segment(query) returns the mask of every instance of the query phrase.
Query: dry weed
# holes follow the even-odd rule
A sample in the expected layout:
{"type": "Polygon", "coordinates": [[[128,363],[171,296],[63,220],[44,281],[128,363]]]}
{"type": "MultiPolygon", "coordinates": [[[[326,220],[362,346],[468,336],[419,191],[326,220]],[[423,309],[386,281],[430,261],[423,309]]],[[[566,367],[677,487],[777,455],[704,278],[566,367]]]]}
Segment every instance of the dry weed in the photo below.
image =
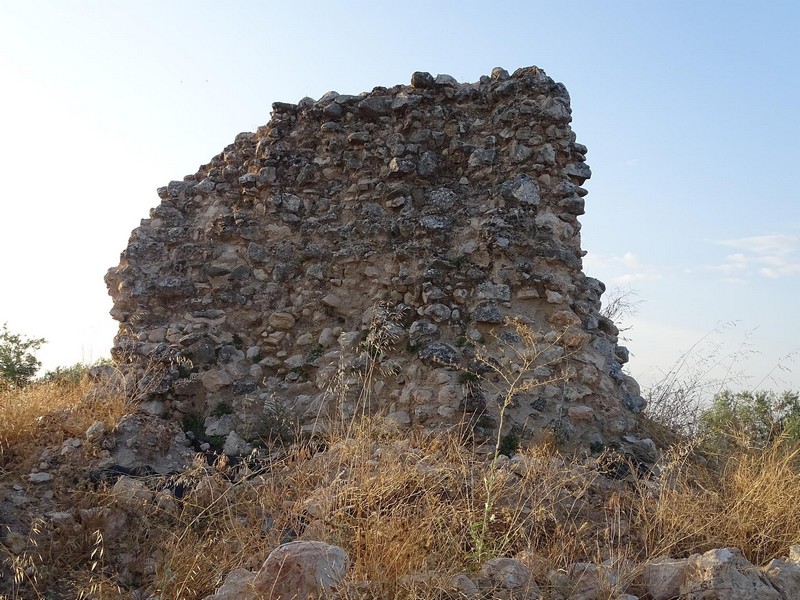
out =
{"type": "Polygon", "coordinates": [[[118,390],[108,387],[109,383],[105,381],[91,381],[85,376],[78,381],[49,381],[37,382],[24,387],[0,392],[0,465],[4,469],[18,470],[28,468],[30,460],[34,458],[33,447],[57,446],[70,437],[82,438],[86,430],[93,422],[100,420],[111,426],[132,409],[128,398],[118,390]]]}
{"type": "MultiPolygon", "coordinates": [[[[97,536],[97,522],[85,520],[82,532],[52,527],[38,535],[36,550],[17,558],[22,578],[35,571],[37,589],[44,590],[49,581],[69,582],[72,590],[95,590],[95,597],[125,597],[138,584],[163,597],[188,600],[214,592],[229,571],[242,566],[256,571],[271,549],[290,539],[318,539],[344,547],[352,561],[345,597],[440,598],[452,575],[475,571],[488,557],[516,556],[530,566],[542,590],[550,594],[549,573],[580,561],[618,565],[607,583],[609,598],[627,588],[639,573],[633,564],[660,555],[683,556],[717,547],[737,544],[752,561],[761,562],[784,552],[800,535],[800,520],[795,514],[800,485],[797,448],[781,444],[731,457],[719,473],[693,462],[691,452],[675,450],[660,479],[613,481],[602,476],[595,463],[563,456],[543,445],[523,450],[511,460],[482,455],[464,446],[458,430],[434,433],[400,431],[378,417],[354,423],[348,436],[334,435],[324,440],[316,453],[293,447],[264,472],[240,474],[233,482],[226,473],[200,463],[183,476],[189,491],[180,501],[164,493],[129,516],[124,536],[109,542],[97,536]],[[489,505],[487,527],[482,526],[489,505]]],[[[121,507],[107,491],[84,490],[76,507],[121,507]]],[[[19,586],[32,591],[32,581],[19,586]]]]}
{"type": "Polygon", "coordinates": [[[718,457],[718,465],[714,467],[699,463],[688,448],[673,450],[658,485],[641,483],[637,488],[636,524],[645,546],[647,556],[669,555],[677,557],[721,547],[732,546],[740,548],[748,559],[757,564],[788,552],[788,548],[800,538],[800,517],[796,510],[800,497],[800,445],[781,437],[764,448],[750,448],[740,443],[730,456],[718,457]]]}

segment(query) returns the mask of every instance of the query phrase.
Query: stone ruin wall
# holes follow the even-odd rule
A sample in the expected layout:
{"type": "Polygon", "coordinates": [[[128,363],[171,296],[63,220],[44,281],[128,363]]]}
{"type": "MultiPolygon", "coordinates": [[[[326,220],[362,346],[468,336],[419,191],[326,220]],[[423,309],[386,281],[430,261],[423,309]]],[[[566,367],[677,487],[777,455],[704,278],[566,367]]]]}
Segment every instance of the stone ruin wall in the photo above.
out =
{"type": "Polygon", "coordinates": [[[579,215],[584,213],[587,148],[575,141],[568,90],[534,66],[510,74],[499,68],[476,83],[463,84],[446,75],[413,74],[411,83],[357,95],[325,94],[322,99],[273,104],[272,120],[254,133],[244,133],[196,173],[157,190],[162,201],[134,231],[118,265],[106,277],[114,304],[112,315],[120,324],[113,354],[146,374],[157,364],[165,369],[146,409],[174,420],[195,411],[207,416],[223,401],[235,412],[206,419],[207,433],[228,436],[229,449],[248,450],[247,441],[268,413],[290,414],[307,432],[319,419],[353,414],[368,395],[372,405],[402,426],[451,424],[466,418],[490,438],[499,416],[495,377],[481,372],[475,353],[483,352],[513,369],[503,346],[519,342],[513,331],[503,331],[504,318],[518,316],[546,343],[558,339],[546,358],[561,364],[537,367],[525,378],[558,376],[567,366],[570,378],[519,393],[506,413],[507,429],[527,440],[551,432],[569,448],[636,442],[630,435],[644,403],[635,381],[620,370],[628,357],[613,323],[599,313],[604,284],[583,274],[579,215]],[[375,321],[393,335],[380,354],[364,343],[375,321]],[[373,373],[370,390],[360,389],[366,369],[373,373]],[[349,391],[335,387],[344,380],[349,391]]]}

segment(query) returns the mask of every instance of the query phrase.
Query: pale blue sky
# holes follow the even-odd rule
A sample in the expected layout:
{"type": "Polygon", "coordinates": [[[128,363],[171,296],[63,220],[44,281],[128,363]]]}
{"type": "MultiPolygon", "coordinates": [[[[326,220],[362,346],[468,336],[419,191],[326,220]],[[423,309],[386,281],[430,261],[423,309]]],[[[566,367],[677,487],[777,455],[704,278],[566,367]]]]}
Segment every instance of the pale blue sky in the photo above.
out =
{"type": "Polygon", "coordinates": [[[723,356],[744,344],[757,352],[734,368],[751,376],[743,387],[800,387],[800,359],[783,359],[800,346],[796,297],[800,291],[800,197],[794,180],[800,169],[800,34],[800,3],[599,1],[547,2],[273,2],[0,0],[0,179],[2,183],[0,230],[0,319],[14,329],[51,340],[41,353],[47,367],[105,357],[116,329],[102,277],[116,263],[130,232],[158,201],[155,188],[193,172],[242,132],[268,122],[271,102],[316,98],[331,90],[352,94],[408,81],[413,70],[447,73],[470,83],[497,66],[511,70],[534,63],[570,89],[577,140],[589,147],[587,160],[593,170],[583,227],[586,272],[613,287],[630,285],[643,301],[628,333],[632,373],[646,384],[719,323],[736,321],[738,325],[712,337],[723,356]],[[793,371],[773,369],[779,362],[793,371]]]}

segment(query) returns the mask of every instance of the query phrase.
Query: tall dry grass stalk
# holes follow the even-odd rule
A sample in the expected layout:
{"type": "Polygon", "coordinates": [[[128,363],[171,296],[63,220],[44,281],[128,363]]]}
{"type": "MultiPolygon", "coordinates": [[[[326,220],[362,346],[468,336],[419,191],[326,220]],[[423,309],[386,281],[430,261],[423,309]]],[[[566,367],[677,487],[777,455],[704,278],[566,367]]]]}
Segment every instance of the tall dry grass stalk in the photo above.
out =
{"type": "Polygon", "coordinates": [[[574,352],[565,341],[569,330],[549,332],[546,336],[538,333],[520,317],[506,318],[502,331],[492,331],[496,344],[491,351],[481,347],[476,353],[476,360],[482,365],[485,375],[480,375],[479,379],[485,380],[498,396],[499,416],[493,462],[497,461],[505,428],[505,421],[508,409],[512,407],[517,396],[531,393],[548,385],[560,385],[565,383],[573,374],[568,365],[568,359],[574,352]]]}
{"type": "Polygon", "coordinates": [[[749,332],[745,334],[738,347],[733,352],[726,352],[722,337],[736,326],[736,322],[723,322],[698,340],[665,371],[661,372],[656,380],[644,393],[647,400],[645,415],[663,428],[663,432],[669,437],[691,438],[697,434],[700,414],[714,395],[727,387],[739,385],[747,380],[739,365],[758,352],[752,347],[749,332]]]}
{"type": "MultiPolygon", "coordinates": [[[[503,487],[502,475],[497,468],[502,446],[508,438],[505,423],[507,412],[513,405],[518,396],[531,393],[548,385],[565,383],[571,375],[566,361],[572,352],[565,341],[567,331],[553,332],[543,336],[537,333],[529,323],[518,317],[505,319],[503,330],[491,332],[497,344],[491,353],[485,347],[476,351],[476,359],[485,373],[476,376],[487,383],[497,394],[499,415],[492,458],[483,480],[485,497],[480,521],[472,524],[470,532],[475,547],[473,551],[477,560],[489,558],[502,552],[513,536],[504,536],[503,543],[499,545],[489,543],[491,527],[497,516],[495,503],[501,495],[499,489],[503,487]]],[[[517,521],[521,514],[514,511],[511,517],[511,522],[517,521]]]]}

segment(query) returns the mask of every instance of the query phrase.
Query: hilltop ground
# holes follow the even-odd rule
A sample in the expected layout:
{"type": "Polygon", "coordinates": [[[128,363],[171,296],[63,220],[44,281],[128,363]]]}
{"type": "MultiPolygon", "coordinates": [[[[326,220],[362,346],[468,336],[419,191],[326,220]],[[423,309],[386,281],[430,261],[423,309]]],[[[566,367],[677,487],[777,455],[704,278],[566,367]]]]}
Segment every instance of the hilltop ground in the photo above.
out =
{"type": "Polygon", "coordinates": [[[543,598],[619,598],[624,591],[648,599],[642,575],[646,561],[663,556],[678,558],[734,545],[757,566],[786,553],[800,538],[800,463],[797,443],[780,436],[757,448],[743,442],[726,444],[724,452],[700,452],[700,442],[670,432],[649,421],[650,435],[659,430],[663,456],[654,472],[637,472],[636,465],[612,453],[590,456],[563,456],[551,445],[495,453],[495,448],[476,448],[460,427],[438,432],[398,431],[378,417],[348,424],[317,439],[277,443],[259,463],[247,464],[199,453],[191,469],[176,477],[97,470],[115,442],[115,427],[136,408],[122,390],[85,376],[34,384],[0,393],[0,505],[3,523],[1,598],[130,598],[191,599],[213,594],[230,571],[242,567],[255,572],[274,547],[294,539],[322,540],[346,549],[352,563],[338,596],[342,598],[420,598],[515,597],[513,589],[490,592],[483,567],[490,558],[513,557],[527,567],[543,598]],[[595,564],[593,593],[575,596],[575,563],[595,564]],[[482,592],[468,587],[460,573],[481,585],[482,592]]]}

